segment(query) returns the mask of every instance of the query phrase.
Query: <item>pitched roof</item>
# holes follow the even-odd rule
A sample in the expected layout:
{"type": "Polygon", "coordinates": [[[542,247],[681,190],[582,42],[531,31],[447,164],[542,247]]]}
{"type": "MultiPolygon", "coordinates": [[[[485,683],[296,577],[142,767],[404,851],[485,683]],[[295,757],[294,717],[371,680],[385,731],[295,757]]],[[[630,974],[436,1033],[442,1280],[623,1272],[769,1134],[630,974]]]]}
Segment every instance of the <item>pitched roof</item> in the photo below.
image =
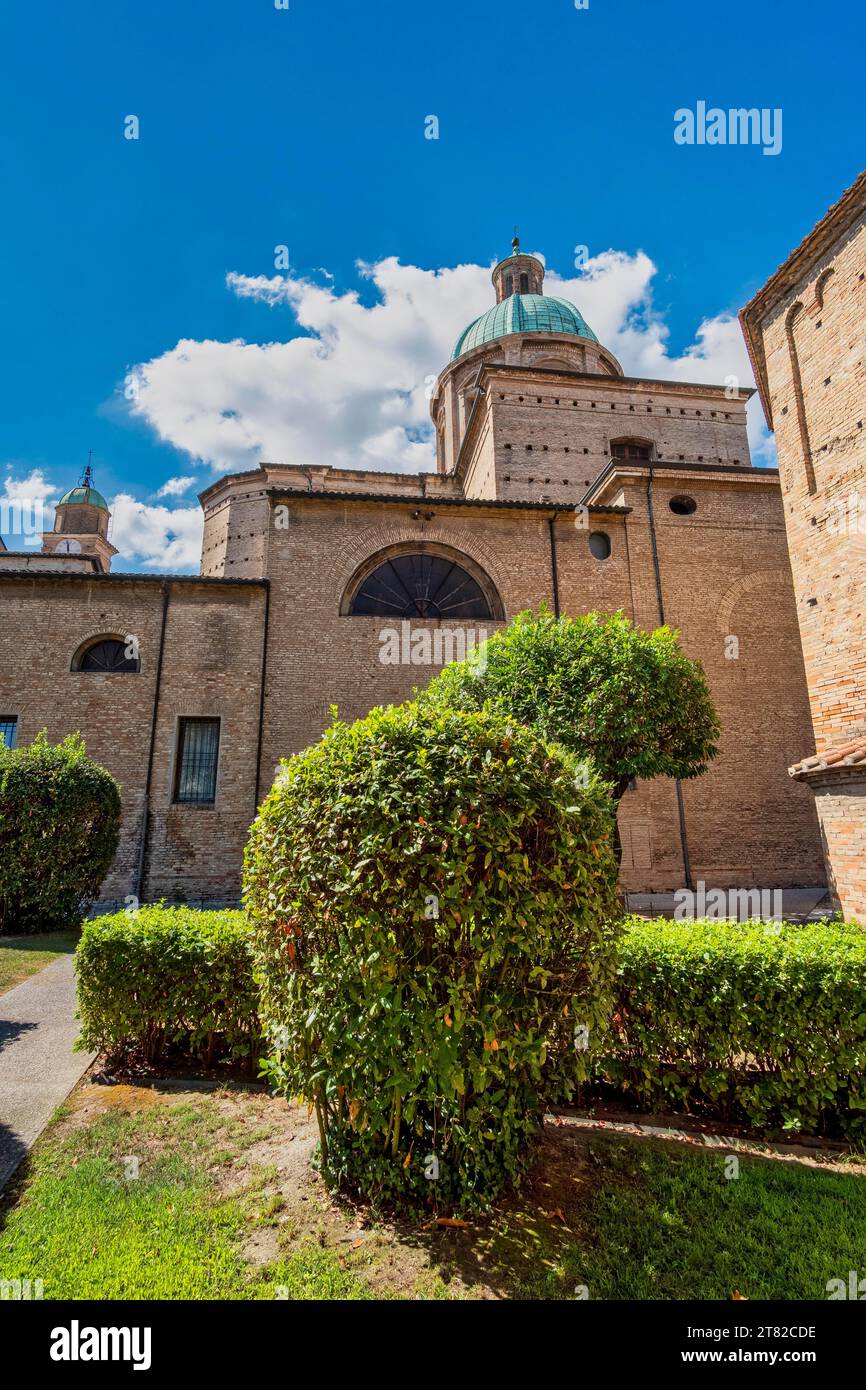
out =
{"type": "Polygon", "coordinates": [[[854,767],[866,767],[866,732],[847,742],[823,751],[823,752],[804,759],[789,768],[789,775],[794,778],[803,778],[816,773],[841,771],[854,767]]]}

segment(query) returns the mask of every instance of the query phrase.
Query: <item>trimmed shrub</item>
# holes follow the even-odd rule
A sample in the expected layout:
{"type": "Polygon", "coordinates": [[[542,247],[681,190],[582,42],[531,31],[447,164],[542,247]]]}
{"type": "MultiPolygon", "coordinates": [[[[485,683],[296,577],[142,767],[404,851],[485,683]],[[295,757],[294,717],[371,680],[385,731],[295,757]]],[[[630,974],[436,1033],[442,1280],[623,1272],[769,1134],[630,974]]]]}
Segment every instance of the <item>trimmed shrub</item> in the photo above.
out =
{"type": "Polygon", "coordinates": [[[0,932],[34,932],[78,924],[87,905],[97,897],[101,885],[117,850],[121,806],[119,789],[112,775],[87,757],[83,738],[76,733],[51,746],[43,730],[31,745],[9,750],[0,743],[0,932]]]}
{"type": "Polygon", "coordinates": [[[293,757],[283,768],[253,827],[246,857],[245,886],[270,1053],[265,1069],[280,1094],[304,1097],[317,1108],[322,1170],[329,1183],[399,1204],[483,1204],[519,1175],[548,1098],[575,1084],[575,1034],[606,1026],[618,926],[610,801],[603,788],[562,749],[542,743],[532,731],[488,712],[469,714],[409,706],[376,710],[352,726],[335,722],[319,744],[293,757]]]}
{"type": "Polygon", "coordinates": [[[240,911],[202,911],[158,905],[99,917],[85,923],[75,958],[81,1031],[78,1048],[105,1052],[114,1063],[138,1051],[148,1063],[157,1063],[169,1048],[202,1058],[209,1064],[221,1055],[257,1057],[259,1039],[258,996],[254,981],[249,931],[240,911]]]}
{"type": "Polygon", "coordinates": [[[866,933],[853,923],[812,923],[801,926],[772,922],[678,922],[631,918],[621,943],[613,1024],[596,1063],[596,1077],[625,1089],[643,1103],[701,1108],[762,1127],[832,1128],[851,1135],[866,1133],[866,933]]]}
{"type": "Polygon", "coordinates": [[[465,661],[447,665],[418,698],[422,701],[473,711],[488,702],[503,713],[535,727],[542,737],[557,741],[580,757],[590,759],[619,802],[631,779],[664,776],[688,779],[703,774],[716,754],[720,726],[703,669],[681,650],[677,633],[664,626],[650,633],[633,625],[623,613],[555,617],[543,607],[539,613],[520,612],[506,628],[495,633],[465,661]]]}

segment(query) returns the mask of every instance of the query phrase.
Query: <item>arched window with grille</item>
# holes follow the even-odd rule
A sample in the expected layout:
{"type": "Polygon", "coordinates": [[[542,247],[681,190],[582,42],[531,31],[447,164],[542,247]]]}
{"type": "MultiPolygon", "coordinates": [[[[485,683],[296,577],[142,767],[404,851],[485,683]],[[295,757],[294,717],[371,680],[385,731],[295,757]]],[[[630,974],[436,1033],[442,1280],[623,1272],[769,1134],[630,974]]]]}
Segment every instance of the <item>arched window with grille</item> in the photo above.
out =
{"type": "Polygon", "coordinates": [[[501,606],[492,583],[472,562],[443,550],[429,548],[396,551],[370,563],[350,585],[341,607],[344,615],[388,617],[393,619],[440,620],[448,621],[464,619],[495,620],[501,616],[501,606]]]}
{"type": "Polygon", "coordinates": [[[138,673],[140,669],[140,660],[137,643],[134,637],[128,636],[121,638],[113,636],[103,636],[90,639],[78,651],[73,658],[71,670],[80,672],[108,674],[121,674],[138,673]]]}

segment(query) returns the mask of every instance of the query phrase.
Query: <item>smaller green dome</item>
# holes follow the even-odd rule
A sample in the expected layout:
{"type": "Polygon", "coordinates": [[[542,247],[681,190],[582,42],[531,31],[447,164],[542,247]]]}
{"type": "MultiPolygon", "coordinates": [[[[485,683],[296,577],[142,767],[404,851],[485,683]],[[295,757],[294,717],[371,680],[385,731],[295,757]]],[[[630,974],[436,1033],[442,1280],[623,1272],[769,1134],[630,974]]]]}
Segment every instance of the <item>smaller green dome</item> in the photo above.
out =
{"type": "Polygon", "coordinates": [[[101,493],[91,486],[77,486],[66,493],[61,497],[58,505],[74,504],[83,505],[90,505],[106,511],[109,511],[108,505],[101,493]]]}

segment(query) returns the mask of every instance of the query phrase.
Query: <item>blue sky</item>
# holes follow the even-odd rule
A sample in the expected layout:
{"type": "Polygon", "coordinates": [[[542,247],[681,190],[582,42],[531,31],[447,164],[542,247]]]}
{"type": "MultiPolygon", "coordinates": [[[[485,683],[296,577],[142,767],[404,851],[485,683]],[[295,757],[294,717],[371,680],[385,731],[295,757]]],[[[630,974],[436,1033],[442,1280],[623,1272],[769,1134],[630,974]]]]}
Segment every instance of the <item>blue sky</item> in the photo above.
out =
{"type": "Polygon", "coordinates": [[[709,379],[738,366],[741,349],[729,319],[857,175],[863,162],[865,11],[855,0],[717,5],[596,0],[579,12],[572,0],[418,5],[399,0],[290,0],[286,11],[269,0],[165,0],[26,4],[11,0],[4,9],[0,75],[2,394],[1,490],[41,489],[47,500],[75,481],[92,448],[98,486],[115,503],[121,569],[194,566],[198,519],[194,493],[228,467],[251,466],[265,449],[285,460],[404,469],[427,466],[423,381],[440,369],[457,330],[489,303],[488,265],[506,252],[516,222],[525,248],[544,253],[556,291],[574,299],[630,371],[709,379]],[[674,111],[703,100],[711,106],[782,108],[784,146],[775,158],[754,147],[678,146],[673,139],[674,111]],[[573,265],[577,244],[589,248],[588,284],[573,265]],[[424,139],[425,116],[439,118],[439,140],[424,139]],[[139,117],[139,140],[124,139],[126,116],[139,117]],[[289,246],[290,270],[274,267],[279,245],[289,246]],[[124,379],[141,393],[126,400],[124,379]]]}

